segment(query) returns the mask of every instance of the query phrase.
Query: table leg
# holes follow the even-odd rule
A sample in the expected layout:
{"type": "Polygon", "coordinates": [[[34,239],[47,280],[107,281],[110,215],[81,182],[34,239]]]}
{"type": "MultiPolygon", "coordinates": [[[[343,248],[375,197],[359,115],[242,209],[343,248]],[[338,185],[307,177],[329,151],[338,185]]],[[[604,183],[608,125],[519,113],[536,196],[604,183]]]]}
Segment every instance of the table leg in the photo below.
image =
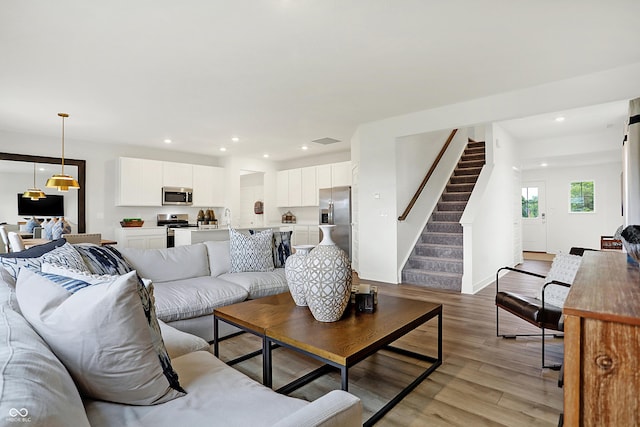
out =
{"type": "Polygon", "coordinates": [[[218,331],[219,325],[219,320],[215,315],[214,318],[214,354],[217,358],[219,355],[219,329],[218,331]]]}
{"type": "Polygon", "coordinates": [[[262,351],[263,359],[263,383],[266,387],[271,388],[272,386],[272,376],[271,347],[271,343],[269,339],[263,336],[263,347],[262,351]]]}
{"type": "Polygon", "coordinates": [[[340,367],[341,375],[341,386],[343,391],[348,391],[348,369],[345,365],[340,367]]]}

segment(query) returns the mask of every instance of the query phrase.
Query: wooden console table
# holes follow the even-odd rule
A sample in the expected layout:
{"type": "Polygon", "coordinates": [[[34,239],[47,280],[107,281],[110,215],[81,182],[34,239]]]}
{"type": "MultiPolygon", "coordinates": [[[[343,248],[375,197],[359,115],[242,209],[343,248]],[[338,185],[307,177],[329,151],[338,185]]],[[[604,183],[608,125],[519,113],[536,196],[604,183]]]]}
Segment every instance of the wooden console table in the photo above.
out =
{"type": "Polygon", "coordinates": [[[568,426],[625,426],[640,425],[640,301],[640,268],[628,264],[625,253],[589,251],[585,253],[579,270],[564,305],[565,324],[564,377],[564,424],[568,426]]]}

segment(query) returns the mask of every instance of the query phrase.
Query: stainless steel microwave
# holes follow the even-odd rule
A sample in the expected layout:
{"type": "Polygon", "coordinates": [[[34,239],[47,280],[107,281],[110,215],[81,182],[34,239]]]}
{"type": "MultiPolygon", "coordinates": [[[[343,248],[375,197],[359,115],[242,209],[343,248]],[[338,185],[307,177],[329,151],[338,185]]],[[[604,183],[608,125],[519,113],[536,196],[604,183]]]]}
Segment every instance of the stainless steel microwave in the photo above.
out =
{"type": "Polygon", "coordinates": [[[162,205],[193,205],[193,189],[189,188],[177,187],[162,187],[162,205]]]}

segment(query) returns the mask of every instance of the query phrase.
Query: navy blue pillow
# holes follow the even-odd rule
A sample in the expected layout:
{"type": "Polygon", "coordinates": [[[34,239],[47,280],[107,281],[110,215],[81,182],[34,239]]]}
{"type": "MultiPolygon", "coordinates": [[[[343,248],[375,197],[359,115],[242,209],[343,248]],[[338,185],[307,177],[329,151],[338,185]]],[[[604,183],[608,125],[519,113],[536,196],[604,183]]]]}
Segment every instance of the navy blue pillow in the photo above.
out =
{"type": "Polygon", "coordinates": [[[61,239],[54,240],[45,244],[34,246],[26,250],[21,251],[17,252],[7,253],[0,254],[0,257],[5,258],[37,258],[51,251],[52,250],[65,244],[66,240],[63,238],[59,238],[61,239]]]}
{"type": "Polygon", "coordinates": [[[134,270],[132,268],[117,249],[110,246],[100,246],[89,244],[75,244],[74,247],[80,254],[83,260],[88,267],[92,274],[109,275],[122,275],[134,270]]]}

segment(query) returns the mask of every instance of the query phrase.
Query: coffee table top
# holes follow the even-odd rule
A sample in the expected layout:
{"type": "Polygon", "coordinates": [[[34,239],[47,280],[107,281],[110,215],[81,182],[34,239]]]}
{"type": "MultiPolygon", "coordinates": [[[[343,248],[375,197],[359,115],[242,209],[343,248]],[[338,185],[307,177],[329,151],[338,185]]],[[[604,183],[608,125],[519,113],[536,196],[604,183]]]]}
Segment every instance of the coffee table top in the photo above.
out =
{"type": "Polygon", "coordinates": [[[384,295],[378,295],[378,304],[374,313],[360,313],[350,304],[341,320],[328,323],[316,321],[308,308],[296,306],[289,292],[239,303],[215,309],[215,315],[269,338],[345,366],[349,366],[359,361],[440,313],[442,309],[441,304],[384,295]]]}

